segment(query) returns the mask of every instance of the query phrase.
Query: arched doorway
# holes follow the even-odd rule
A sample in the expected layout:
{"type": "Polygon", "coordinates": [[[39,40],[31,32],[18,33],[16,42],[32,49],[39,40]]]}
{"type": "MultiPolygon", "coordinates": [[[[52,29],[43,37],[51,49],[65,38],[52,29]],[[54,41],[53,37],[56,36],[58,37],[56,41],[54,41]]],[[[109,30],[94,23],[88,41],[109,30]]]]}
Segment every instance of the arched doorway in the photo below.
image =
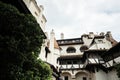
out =
{"type": "Polygon", "coordinates": [[[76,76],[76,80],[88,80],[88,74],[84,72],[79,72],[74,76],[76,76]]]}
{"type": "Polygon", "coordinates": [[[65,72],[61,74],[61,75],[63,79],[64,80],[71,80],[71,74],[69,72],[65,72]]]}

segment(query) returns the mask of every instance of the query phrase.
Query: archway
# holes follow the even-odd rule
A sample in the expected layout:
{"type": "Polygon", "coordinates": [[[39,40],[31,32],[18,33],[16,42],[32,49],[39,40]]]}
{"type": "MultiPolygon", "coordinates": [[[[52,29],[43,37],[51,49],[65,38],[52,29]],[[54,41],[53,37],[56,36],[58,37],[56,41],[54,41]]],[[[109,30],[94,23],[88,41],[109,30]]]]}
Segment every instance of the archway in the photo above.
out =
{"type": "Polygon", "coordinates": [[[76,75],[76,80],[88,80],[88,73],[84,72],[80,72],[76,73],[75,77],[76,75]]]}
{"type": "Polygon", "coordinates": [[[61,75],[63,79],[64,80],[71,80],[71,74],[68,72],[63,72],[61,75]]]}
{"type": "Polygon", "coordinates": [[[68,53],[75,53],[76,51],[77,50],[73,47],[68,47],[66,51],[68,53]]]}

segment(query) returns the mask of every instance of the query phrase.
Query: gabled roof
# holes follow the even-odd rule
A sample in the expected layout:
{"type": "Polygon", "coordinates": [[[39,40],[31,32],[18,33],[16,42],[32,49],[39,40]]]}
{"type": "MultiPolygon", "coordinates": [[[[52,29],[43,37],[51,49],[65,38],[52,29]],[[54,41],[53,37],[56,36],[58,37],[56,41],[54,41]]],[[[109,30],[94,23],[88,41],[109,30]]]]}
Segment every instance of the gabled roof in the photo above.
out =
{"type": "Polygon", "coordinates": [[[94,44],[95,43],[95,39],[101,39],[105,38],[105,36],[97,35],[96,34],[90,45],[94,44]]]}
{"type": "Polygon", "coordinates": [[[54,39],[54,48],[59,49],[60,49],[60,48],[55,38],[54,39]]]}
{"type": "Polygon", "coordinates": [[[115,39],[111,38],[108,38],[106,39],[112,43],[112,46],[114,46],[118,43],[115,39]]]}
{"type": "Polygon", "coordinates": [[[107,52],[102,55],[102,56],[105,61],[109,61],[120,56],[120,42],[114,46],[107,51],[107,52]]]}
{"type": "MultiPolygon", "coordinates": [[[[54,39],[54,48],[56,49],[60,49],[60,48],[55,38],[54,39]]],[[[47,47],[50,47],[50,42],[48,40],[47,45],[47,47]]]]}

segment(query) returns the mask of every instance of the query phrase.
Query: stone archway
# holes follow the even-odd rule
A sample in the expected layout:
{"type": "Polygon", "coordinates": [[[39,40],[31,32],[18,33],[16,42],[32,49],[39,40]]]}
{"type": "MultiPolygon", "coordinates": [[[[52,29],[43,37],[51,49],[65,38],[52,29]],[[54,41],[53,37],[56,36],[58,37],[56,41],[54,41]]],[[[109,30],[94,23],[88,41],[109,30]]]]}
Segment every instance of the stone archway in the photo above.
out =
{"type": "Polygon", "coordinates": [[[63,79],[64,80],[71,80],[71,74],[68,72],[63,72],[61,75],[63,79]]]}
{"type": "Polygon", "coordinates": [[[89,78],[88,73],[84,72],[78,72],[77,74],[76,72],[75,78],[76,76],[76,80],[88,80],[88,76],[89,78]]]}

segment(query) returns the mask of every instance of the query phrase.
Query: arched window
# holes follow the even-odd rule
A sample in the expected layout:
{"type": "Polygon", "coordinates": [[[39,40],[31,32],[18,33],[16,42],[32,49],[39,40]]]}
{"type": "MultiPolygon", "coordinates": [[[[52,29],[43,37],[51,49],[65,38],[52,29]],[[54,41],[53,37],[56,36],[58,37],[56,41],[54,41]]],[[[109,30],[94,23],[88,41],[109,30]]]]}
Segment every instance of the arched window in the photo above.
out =
{"type": "Polygon", "coordinates": [[[66,53],[75,53],[76,51],[77,50],[73,47],[68,47],[66,51],[68,52],[66,53]]]}
{"type": "Polygon", "coordinates": [[[80,51],[83,52],[88,49],[88,46],[84,45],[80,47],[80,51]]]}

